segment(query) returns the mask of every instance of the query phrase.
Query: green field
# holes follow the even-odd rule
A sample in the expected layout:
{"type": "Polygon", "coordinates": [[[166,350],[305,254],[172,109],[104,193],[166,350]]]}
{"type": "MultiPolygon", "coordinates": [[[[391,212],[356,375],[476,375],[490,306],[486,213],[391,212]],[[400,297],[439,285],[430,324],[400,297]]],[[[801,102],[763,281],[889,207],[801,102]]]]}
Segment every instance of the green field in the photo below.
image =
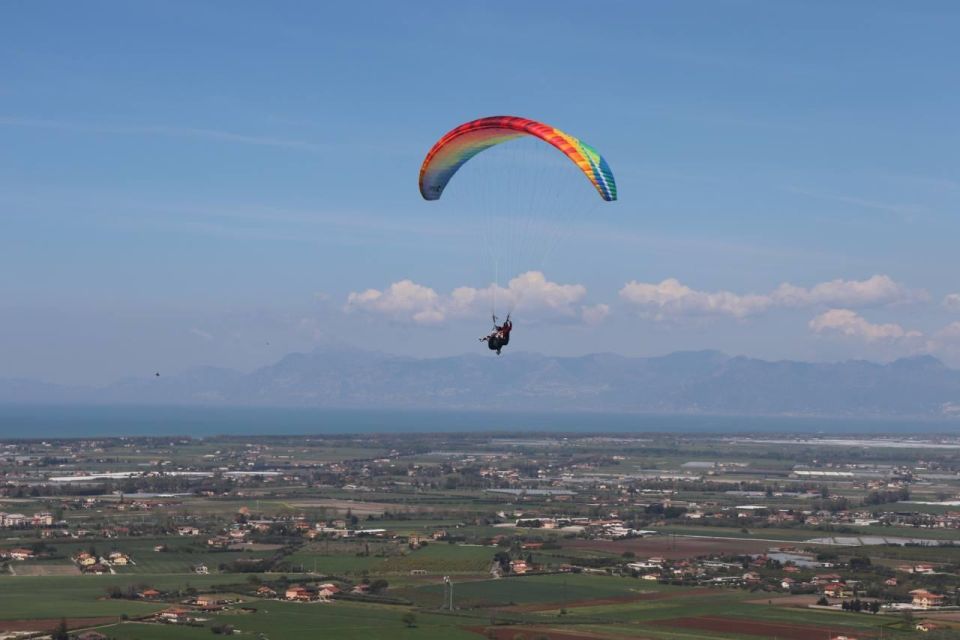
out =
{"type": "Polygon", "coordinates": [[[170,536],[160,537],[61,542],[53,543],[53,554],[58,557],[49,561],[61,564],[72,562],[71,557],[80,551],[86,551],[93,546],[99,555],[104,556],[115,550],[125,553],[132,559],[132,564],[114,567],[115,573],[124,575],[143,574],[192,574],[191,566],[205,564],[211,573],[218,572],[220,564],[226,564],[236,560],[269,558],[273,553],[269,551],[210,551],[204,541],[188,537],[170,536]],[[154,546],[165,544],[169,550],[165,552],[154,551],[154,546]]]}
{"type": "MultiPolygon", "coordinates": [[[[404,548],[395,551],[388,557],[348,555],[338,551],[343,544],[318,542],[310,544],[288,557],[286,561],[293,567],[302,565],[305,571],[315,571],[330,575],[385,575],[408,574],[413,570],[423,570],[432,575],[465,573],[476,574],[487,570],[497,549],[491,547],[455,545],[440,542],[430,544],[412,552],[404,548]]],[[[370,544],[374,554],[382,544],[370,544]]]]}
{"type": "MultiPolygon", "coordinates": [[[[503,606],[514,604],[572,601],[585,599],[619,597],[667,588],[655,584],[643,583],[635,579],[573,574],[530,576],[463,582],[454,584],[456,605],[462,607],[503,606]]],[[[443,585],[439,583],[419,587],[399,589],[397,593],[424,607],[439,607],[443,598],[443,585]]]]}
{"type": "MultiPolygon", "coordinates": [[[[401,607],[373,605],[339,602],[332,604],[299,604],[269,601],[260,603],[257,613],[239,615],[228,613],[212,616],[206,626],[217,624],[230,624],[241,630],[247,638],[261,632],[272,640],[315,637],[341,638],[350,640],[405,638],[431,640],[477,640],[478,636],[461,628],[464,623],[461,618],[424,613],[417,613],[416,628],[407,628],[400,618],[408,609],[401,607]]],[[[180,626],[164,626],[127,623],[107,627],[101,631],[122,640],[152,640],[206,638],[212,637],[209,628],[193,629],[180,626]]]]}
{"type": "Polygon", "coordinates": [[[109,575],[97,576],[64,576],[50,577],[0,576],[0,619],[20,619],[33,618],[118,616],[125,613],[131,616],[145,615],[164,608],[164,605],[137,601],[106,599],[108,587],[114,586],[125,587],[142,584],[161,590],[185,589],[189,587],[200,589],[208,588],[214,585],[242,581],[242,577],[208,576],[182,576],[145,574],[134,576],[109,575]]]}

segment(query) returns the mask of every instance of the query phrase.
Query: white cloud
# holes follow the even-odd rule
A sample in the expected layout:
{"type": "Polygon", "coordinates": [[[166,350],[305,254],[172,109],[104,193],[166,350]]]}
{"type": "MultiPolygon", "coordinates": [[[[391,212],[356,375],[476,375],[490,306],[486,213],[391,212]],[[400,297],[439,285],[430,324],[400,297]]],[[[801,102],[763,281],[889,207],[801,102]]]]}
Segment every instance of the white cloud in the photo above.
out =
{"type": "Polygon", "coordinates": [[[359,293],[351,292],[348,297],[347,309],[358,309],[398,317],[406,317],[422,324],[433,324],[444,320],[440,296],[432,289],[407,279],[393,283],[385,290],[368,289],[359,293]]]}
{"type": "Polygon", "coordinates": [[[658,320],[668,316],[697,315],[726,315],[739,318],[761,312],[770,306],[769,297],[756,295],[740,295],[726,291],[708,292],[694,290],[671,277],[657,284],[644,283],[633,281],[626,284],[620,291],[620,297],[628,302],[652,311],[658,320]]]}
{"type": "Polygon", "coordinates": [[[875,324],[870,322],[852,310],[846,309],[831,309],[812,319],[808,325],[811,330],[818,334],[830,334],[872,342],[882,341],[887,342],[917,339],[923,338],[923,332],[904,329],[901,325],[893,323],[875,324]]]}
{"type": "Polygon", "coordinates": [[[538,271],[529,271],[510,280],[506,289],[498,288],[498,295],[504,295],[518,308],[534,309],[543,308],[568,315],[571,313],[573,306],[585,297],[587,291],[583,285],[575,284],[560,284],[547,281],[543,273],[538,271]]]}
{"type": "Polygon", "coordinates": [[[864,307],[904,303],[927,298],[925,291],[912,291],[885,275],[875,275],[865,280],[835,280],[818,284],[811,288],[806,288],[784,283],[768,294],[739,294],[723,290],[712,292],[695,290],[671,277],[656,284],[630,281],[619,292],[621,299],[640,308],[653,317],[660,320],[672,317],[717,315],[741,318],[758,314],[773,308],[794,308],[822,306],[864,307]]]}
{"type": "Polygon", "coordinates": [[[887,275],[875,275],[863,281],[838,279],[818,284],[808,289],[785,283],[781,285],[770,296],[778,305],[800,307],[817,305],[862,307],[903,303],[928,299],[926,291],[913,291],[896,282],[887,275]]]}
{"type": "Polygon", "coordinates": [[[363,311],[421,324],[438,324],[452,318],[487,312],[495,298],[498,308],[511,308],[529,313],[575,317],[580,313],[585,321],[591,320],[598,321],[609,312],[609,308],[599,310],[606,305],[579,309],[578,305],[586,295],[586,287],[578,284],[561,284],[549,281],[540,271],[529,271],[510,280],[506,287],[491,285],[485,288],[459,287],[444,296],[433,289],[406,279],[395,283],[383,290],[372,289],[348,294],[346,311],[363,311]]]}
{"type": "Polygon", "coordinates": [[[960,366],[960,321],[951,323],[935,331],[925,332],[905,328],[897,323],[873,324],[851,310],[841,309],[833,309],[817,316],[809,322],[810,329],[819,335],[829,335],[859,344],[868,349],[869,356],[901,357],[907,355],[924,353],[931,354],[943,359],[954,366],[960,366]]]}

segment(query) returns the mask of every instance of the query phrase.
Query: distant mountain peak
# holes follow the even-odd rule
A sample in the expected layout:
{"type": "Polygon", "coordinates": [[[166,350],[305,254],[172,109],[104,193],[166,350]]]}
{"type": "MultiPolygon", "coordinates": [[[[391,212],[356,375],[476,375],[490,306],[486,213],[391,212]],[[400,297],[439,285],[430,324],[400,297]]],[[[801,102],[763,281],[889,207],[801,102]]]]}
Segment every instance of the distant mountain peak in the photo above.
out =
{"type": "Polygon", "coordinates": [[[307,353],[293,353],[247,374],[213,367],[197,367],[180,374],[129,379],[98,389],[74,389],[26,381],[0,381],[0,402],[186,404],[229,406],[271,405],[346,408],[480,409],[732,414],[736,415],[883,416],[940,417],[954,415],[946,408],[960,406],[960,374],[929,355],[901,359],[885,365],[864,362],[810,363],[785,360],[772,362],[710,350],[678,352],[649,358],[604,354],[558,357],[512,350],[500,358],[484,353],[428,358],[390,355],[339,343],[323,345],[307,353]]]}
{"type": "Polygon", "coordinates": [[[947,369],[946,365],[941,360],[931,355],[925,354],[923,355],[917,355],[898,359],[892,362],[891,365],[899,368],[922,369],[947,369]]]}

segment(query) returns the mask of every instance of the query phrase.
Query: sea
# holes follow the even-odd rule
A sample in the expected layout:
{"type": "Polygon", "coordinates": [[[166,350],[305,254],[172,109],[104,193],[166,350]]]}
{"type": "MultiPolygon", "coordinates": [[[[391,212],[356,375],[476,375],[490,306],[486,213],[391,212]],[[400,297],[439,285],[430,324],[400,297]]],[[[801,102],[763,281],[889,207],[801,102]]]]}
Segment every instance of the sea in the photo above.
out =
{"type": "Polygon", "coordinates": [[[859,434],[898,436],[937,434],[960,437],[960,421],[834,418],[632,414],[592,412],[526,412],[330,409],[304,408],[230,408],[183,406],[0,405],[0,439],[23,439],[137,436],[296,435],[398,433],[482,433],[520,435],[527,433],[615,434],[646,433],[677,433],[734,435],[793,434],[832,436],[859,434]]]}

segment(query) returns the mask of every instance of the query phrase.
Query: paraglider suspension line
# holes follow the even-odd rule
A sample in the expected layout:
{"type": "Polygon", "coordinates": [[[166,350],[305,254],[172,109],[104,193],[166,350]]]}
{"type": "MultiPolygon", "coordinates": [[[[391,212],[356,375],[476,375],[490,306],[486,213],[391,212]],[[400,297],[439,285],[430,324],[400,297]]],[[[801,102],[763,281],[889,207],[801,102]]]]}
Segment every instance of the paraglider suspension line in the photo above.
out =
{"type": "Polygon", "coordinates": [[[499,286],[499,258],[494,261],[495,271],[495,280],[492,295],[491,311],[494,321],[494,325],[496,325],[496,301],[497,293],[499,286]]]}

